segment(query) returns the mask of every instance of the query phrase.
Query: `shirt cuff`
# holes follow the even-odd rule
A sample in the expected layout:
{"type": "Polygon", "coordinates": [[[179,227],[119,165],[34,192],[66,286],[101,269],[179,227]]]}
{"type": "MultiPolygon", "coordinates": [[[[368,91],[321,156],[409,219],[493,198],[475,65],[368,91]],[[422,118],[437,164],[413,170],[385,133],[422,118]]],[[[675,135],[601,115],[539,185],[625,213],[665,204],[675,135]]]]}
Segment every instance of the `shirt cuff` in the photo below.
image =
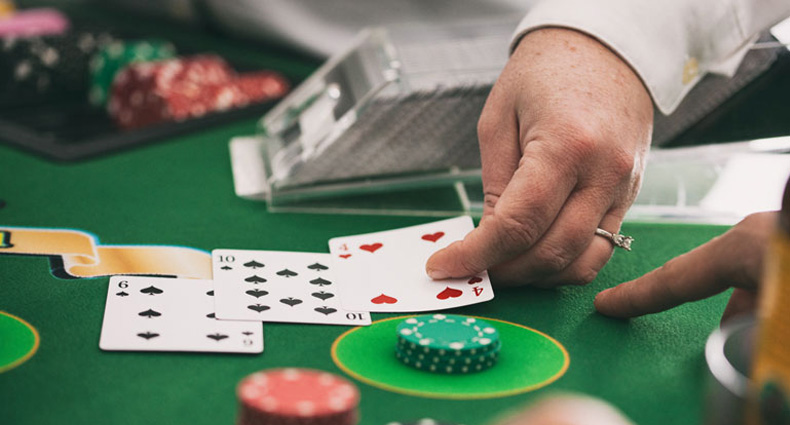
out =
{"type": "Polygon", "coordinates": [[[717,7],[713,8],[700,2],[636,2],[632,0],[550,0],[538,3],[521,22],[512,39],[511,52],[527,32],[548,27],[561,27],[573,29],[592,36],[618,54],[641,78],[658,109],[665,114],[671,113],[706,72],[734,73],[753,37],[743,34],[735,9],[726,1],[717,0],[717,7]]]}

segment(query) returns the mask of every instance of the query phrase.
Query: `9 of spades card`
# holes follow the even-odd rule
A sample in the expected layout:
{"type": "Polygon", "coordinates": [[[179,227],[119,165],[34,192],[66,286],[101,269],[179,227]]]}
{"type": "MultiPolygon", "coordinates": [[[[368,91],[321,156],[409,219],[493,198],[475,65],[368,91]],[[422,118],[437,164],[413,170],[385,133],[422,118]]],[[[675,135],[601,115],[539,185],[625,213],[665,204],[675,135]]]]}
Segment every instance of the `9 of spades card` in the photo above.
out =
{"type": "Polygon", "coordinates": [[[339,325],[368,325],[372,322],[369,313],[364,310],[349,310],[342,307],[339,290],[344,283],[338,277],[332,265],[330,254],[293,252],[216,249],[212,253],[216,313],[219,319],[255,321],[339,325]]]}
{"type": "Polygon", "coordinates": [[[425,265],[431,254],[462,238],[474,228],[471,218],[464,216],[421,225],[373,233],[333,238],[329,242],[332,261],[343,280],[341,290],[343,307],[350,310],[366,310],[374,312],[416,312],[446,309],[483,302],[493,299],[494,295],[487,271],[463,278],[434,281],[425,273],[425,265]]]}
{"type": "Polygon", "coordinates": [[[191,279],[158,278],[134,276],[114,276],[110,279],[99,347],[108,351],[187,351],[241,353],[259,353],[263,351],[263,332],[262,323],[222,321],[215,319],[212,281],[191,279]]]}

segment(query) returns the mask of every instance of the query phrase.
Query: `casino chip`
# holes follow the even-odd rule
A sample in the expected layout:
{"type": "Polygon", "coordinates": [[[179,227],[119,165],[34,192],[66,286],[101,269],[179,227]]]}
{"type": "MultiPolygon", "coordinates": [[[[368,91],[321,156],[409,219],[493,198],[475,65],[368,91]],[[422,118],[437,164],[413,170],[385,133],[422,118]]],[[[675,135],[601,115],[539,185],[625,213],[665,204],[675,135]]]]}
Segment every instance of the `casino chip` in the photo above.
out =
{"type": "Polygon", "coordinates": [[[286,80],[277,73],[266,71],[251,73],[238,76],[223,59],[212,55],[205,55],[145,63],[133,63],[117,74],[112,85],[108,111],[119,126],[128,129],[136,128],[171,120],[180,121],[192,118],[198,118],[212,112],[236,108],[282,96],[289,89],[286,80]]]}
{"type": "Polygon", "coordinates": [[[88,88],[89,62],[92,55],[104,44],[113,40],[109,33],[85,31],[78,31],[59,36],[20,38],[3,38],[0,42],[0,106],[21,106],[48,102],[71,101],[79,101],[83,99],[88,88]]]}
{"type": "Polygon", "coordinates": [[[436,373],[461,374],[479,372],[493,367],[498,362],[501,345],[498,330],[483,320],[467,316],[435,314],[409,318],[400,323],[397,328],[398,339],[395,351],[396,358],[406,365],[418,369],[436,373]]]}
{"type": "Polygon", "coordinates": [[[237,394],[240,404],[239,415],[237,425],[356,425],[358,418],[358,407],[360,396],[356,387],[344,378],[322,371],[307,369],[288,368],[267,370],[255,373],[242,380],[237,389],[237,394]]]}
{"type": "Polygon", "coordinates": [[[115,41],[100,48],[93,56],[90,61],[91,81],[89,100],[94,105],[100,106],[106,103],[111,85],[117,73],[129,64],[139,62],[148,62],[173,58],[176,52],[173,44],[160,40],[141,40],[139,41],[115,41]]]}
{"type": "Polygon", "coordinates": [[[112,84],[110,99],[108,103],[108,112],[121,128],[136,128],[170,120],[180,121],[189,118],[201,117],[212,110],[214,93],[204,90],[204,87],[229,81],[235,77],[235,72],[222,58],[212,55],[202,55],[156,62],[133,63],[117,74],[112,84]]]}

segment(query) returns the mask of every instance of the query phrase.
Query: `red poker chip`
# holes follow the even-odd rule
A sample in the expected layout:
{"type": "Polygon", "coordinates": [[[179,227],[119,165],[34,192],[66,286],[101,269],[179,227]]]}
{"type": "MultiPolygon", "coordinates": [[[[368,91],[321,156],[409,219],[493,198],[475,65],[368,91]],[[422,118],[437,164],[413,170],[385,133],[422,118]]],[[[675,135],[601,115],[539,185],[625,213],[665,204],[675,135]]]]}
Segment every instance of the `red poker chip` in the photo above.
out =
{"type": "Polygon", "coordinates": [[[356,420],[356,409],[359,403],[359,392],[355,386],[344,378],[322,371],[308,369],[287,368],[269,370],[255,373],[245,378],[236,389],[242,408],[243,422],[256,423],[276,423],[275,418],[286,419],[293,419],[292,423],[325,423],[331,418],[331,423],[343,424],[356,420]],[[315,422],[309,420],[315,418],[315,422]]]}

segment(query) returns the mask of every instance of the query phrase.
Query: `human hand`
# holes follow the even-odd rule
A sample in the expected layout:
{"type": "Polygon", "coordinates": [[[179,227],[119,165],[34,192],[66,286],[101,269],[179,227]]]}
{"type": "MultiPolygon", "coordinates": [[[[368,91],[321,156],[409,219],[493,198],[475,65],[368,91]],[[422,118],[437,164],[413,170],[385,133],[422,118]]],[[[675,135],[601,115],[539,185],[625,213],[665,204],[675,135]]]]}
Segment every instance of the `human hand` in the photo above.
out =
{"type": "Polygon", "coordinates": [[[573,30],[552,28],[533,31],[522,39],[490,93],[478,124],[485,203],[483,217],[478,228],[459,241],[434,254],[426,264],[427,273],[434,279],[469,276],[488,269],[497,284],[549,286],[590,283],[611,256],[613,248],[605,238],[593,236],[597,227],[613,232],[619,231],[623,217],[637,195],[652,130],[653,108],[649,94],[635,73],[614,53],[594,39],[573,30]]]}
{"type": "Polygon", "coordinates": [[[756,303],[756,295],[762,275],[764,252],[778,219],[778,213],[772,212],[751,214],[724,234],[689,252],[671,260],[661,267],[639,278],[603,291],[595,297],[595,307],[601,313],[611,317],[626,318],[663,311],[684,303],[709,297],[732,287],[736,288],[731,297],[723,315],[722,322],[742,313],[754,311],[756,303]]]}
{"type": "Polygon", "coordinates": [[[600,400],[590,397],[574,395],[550,396],[540,400],[526,409],[516,413],[501,421],[496,425],[629,425],[633,424],[612,406],[600,400]]]}

